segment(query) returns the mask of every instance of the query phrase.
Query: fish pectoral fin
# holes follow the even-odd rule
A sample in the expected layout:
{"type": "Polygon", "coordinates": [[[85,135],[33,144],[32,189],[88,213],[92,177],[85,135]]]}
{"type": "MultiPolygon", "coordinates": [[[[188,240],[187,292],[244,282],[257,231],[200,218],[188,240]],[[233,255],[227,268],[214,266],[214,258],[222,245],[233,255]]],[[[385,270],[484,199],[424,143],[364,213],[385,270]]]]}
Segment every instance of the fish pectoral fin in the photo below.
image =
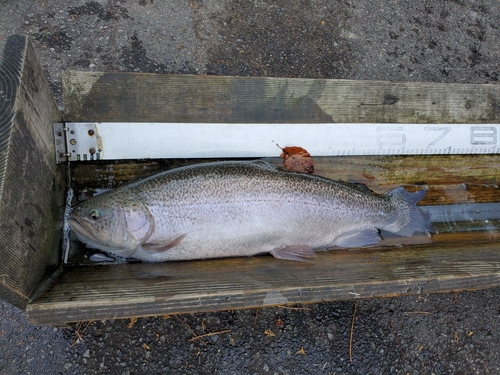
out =
{"type": "Polygon", "coordinates": [[[166,251],[178,245],[186,236],[186,234],[183,234],[177,238],[172,241],[167,242],[153,243],[148,243],[142,244],[142,248],[147,251],[157,253],[166,251]]]}
{"type": "Polygon", "coordinates": [[[346,233],[342,235],[336,240],[335,245],[339,247],[360,247],[377,243],[382,239],[379,233],[378,229],[374,228],[360,231],[354,231],[346,233]]]}
{"type": "Polygon", "coordinates": [[[275,258],[280,259],[299,261],[308,262],[312,262],[307,258],[312,258],[316,256],[315,253],[310,246],[306,245],[294,245],[292,246],[288,246],[270,251],[270,252],[275,258]]]}

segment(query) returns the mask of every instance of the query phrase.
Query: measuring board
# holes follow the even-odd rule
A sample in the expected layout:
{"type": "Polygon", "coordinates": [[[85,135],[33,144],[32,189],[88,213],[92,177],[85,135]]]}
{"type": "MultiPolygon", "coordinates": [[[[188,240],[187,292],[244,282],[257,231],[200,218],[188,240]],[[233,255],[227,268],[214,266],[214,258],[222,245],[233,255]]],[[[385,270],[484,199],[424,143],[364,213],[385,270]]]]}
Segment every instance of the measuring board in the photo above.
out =
{"type": "Polygon", "coordinates": [[[421,155],[444,154],[488,154],[499,153],[498,136],[500,129],[500,124],[411,124],[365,123],[316,123],[312,124],[236,123],[135,123],[112,122],[99,123],[54,123],[54,130],[58,163],[66,161],[159,158],[227,158],[250,157],[271,157],[279,155],[280,151],[276,147],[297,146],[304,148],[313,156],[372,155],[421,155]]]}

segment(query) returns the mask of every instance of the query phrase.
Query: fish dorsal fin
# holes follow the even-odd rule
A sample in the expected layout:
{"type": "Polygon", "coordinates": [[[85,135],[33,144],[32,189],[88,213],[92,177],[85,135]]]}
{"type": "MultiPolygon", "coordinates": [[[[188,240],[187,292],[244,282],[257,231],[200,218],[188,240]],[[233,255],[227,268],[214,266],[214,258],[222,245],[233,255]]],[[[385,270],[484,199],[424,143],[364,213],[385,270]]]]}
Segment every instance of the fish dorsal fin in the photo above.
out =
{"type": "Polygon", "coordinates": [[[149,252],[158,253],[166,251],[180,244],[181,240],[185,238],[187,234],[184,234],[172,240],[168,239],[164,241],[160,241],[159,243],[146,243],[142,245],[143,249],[149,252]]]}
{"type": "Polygon", "coordinates": [[[350,183],[349,186],[356,190],[357,190],[363,193],[373,194],[373,191],[364,184],[362,183],[350,183]]]}
{"type": "Polygon", "coordinates": [[[311,247],[307,245],[291,245],[293,246],[288,246],[270,251],[270,252],[275,258],[280,259],[299,261],[308,262],[312,262],[307,258],[311,258],[315,257],[315,254],[311,247]]]}

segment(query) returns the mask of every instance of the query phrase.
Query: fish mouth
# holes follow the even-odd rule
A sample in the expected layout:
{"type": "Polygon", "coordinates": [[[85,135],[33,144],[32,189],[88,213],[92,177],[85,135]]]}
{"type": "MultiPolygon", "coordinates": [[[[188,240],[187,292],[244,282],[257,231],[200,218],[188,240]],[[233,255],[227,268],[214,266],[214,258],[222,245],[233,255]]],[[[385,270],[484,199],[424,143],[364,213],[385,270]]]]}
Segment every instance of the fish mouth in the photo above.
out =
{"type": "Polygon", "coordinates": [[[69,218],[68,219],[68,224],[69,226],[76,234],[81,235],[88,235],[87,231],[86,233],[84,226],[76,219],[71,217],[69,218]]]}
{"type": "Polygon", "coordinates": [[[69,217],[68,220],[68,224],[69,226],[77,235],[89,238],[94,241],[97,239],[92,233],[92,231],[87,230],[87,225],[85,225],[85,222],[82,222],[77,219],[73,217],[69,217]]]}
{"type": "Polygon", "coordinates": [[[72,217],[69,217],[68,220],[68,224],[72,230],[79,232],[83,229],[82,226],[78,220],[72,217]]]}

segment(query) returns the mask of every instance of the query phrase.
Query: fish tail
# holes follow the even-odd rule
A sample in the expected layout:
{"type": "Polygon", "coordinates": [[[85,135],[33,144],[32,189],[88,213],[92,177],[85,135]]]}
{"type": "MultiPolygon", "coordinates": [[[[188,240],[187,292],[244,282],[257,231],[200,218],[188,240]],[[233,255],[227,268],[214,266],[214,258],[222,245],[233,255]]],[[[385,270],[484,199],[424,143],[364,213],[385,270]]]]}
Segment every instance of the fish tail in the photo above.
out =
{"type": "Polygon", "coordinates": [[[428,188],[411,193],[402,187],[400,187],[387,192],[386,195],[395,202],[395,206],[398,211],[405,213],[405,217],[401,219],[407,223],[395,233],[400,235],[410,237],[414,232],[432,233],[435,231],[430,221],[429,213],[417,205],[418,202],[426,196],[428,188]],[[403,205],[408,209],[400,210],[397,208],[403,205]]]}

